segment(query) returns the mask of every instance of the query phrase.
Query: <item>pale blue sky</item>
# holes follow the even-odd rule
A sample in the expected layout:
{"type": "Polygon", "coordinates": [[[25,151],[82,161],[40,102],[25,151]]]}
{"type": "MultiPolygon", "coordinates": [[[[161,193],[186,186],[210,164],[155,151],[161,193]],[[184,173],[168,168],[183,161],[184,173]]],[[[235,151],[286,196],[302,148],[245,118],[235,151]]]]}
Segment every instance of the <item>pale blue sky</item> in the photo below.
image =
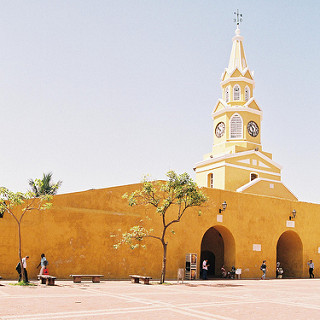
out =
{"type": "Polygon", "coordinates": [[[262,125],[262,144],[265,151],[273,153],[273,159],[283,167],[282,175],[284,184],[303,201],[320,202],[319,183],[320,179],[319,108],[318,100],[320,61],[319,57],[320,47],[318,20],[320,1],[186,1],[171,0],[57,1],[11,1],[0,1],[0,55],[1,163],[0,184],[16,191],[26,191],[28,178],[41,177],[43,172],[53,171],[55,180],[64,180],[60,193],[71,192],[139,182],[145,173],[161,180],[169,169],[190,173],[194,178],[193,165],[212,149],[213,135],[211,112],[220,94],[220,76],[228,63],[234,32],[233,13],[238,7],[244,15],[241,27],[249,68],[255,71],[256,88],[254,95],[264,114],[262,125]]]}

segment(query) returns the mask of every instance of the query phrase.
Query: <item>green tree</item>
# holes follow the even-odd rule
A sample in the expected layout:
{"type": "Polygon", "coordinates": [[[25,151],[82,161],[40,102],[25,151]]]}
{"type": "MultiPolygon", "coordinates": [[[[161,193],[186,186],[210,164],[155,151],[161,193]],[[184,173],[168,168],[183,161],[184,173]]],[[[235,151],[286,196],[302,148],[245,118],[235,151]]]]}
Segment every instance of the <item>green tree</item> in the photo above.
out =
{"type": "Polygon", "coordinates": [[[47,174],[44,173],[42,178],[41,181],[42,182],[40,185],[36,183],[33,179],[29,179],[29,186],[31,187],[31,191],[36,194],[37,197],[41,195],[46,195],[44,194],[52,195],[56,195],[58,188],[61,186],[62,182],[60,179],[57,183],[52,183],[52,176],[53,174],[51,172],[47,174]]]}
{"type": "MultiPolygon", "coordinates": [[[[4,187],[0,187],[0,212],[3,216],[6,212],[14,219],[17,224],[18,230],[18,250],[19,260],[22,267],[22,249],[21,226],[24,217],[27,212],[37,211],[40,212],[49,209],[52,205],[51,201],[52,199],[52,195],[46,194],[42,195],[38,195],[34,192],[29,191],[25,193],[19,192],[13,192],[4,187]]],[[[41,190],[43,182],[39,178],[34,181],[36,187],[41,190]]],[[[25,276],[22,268],[23,281],[25,281],[25,276]]],[[[59,188],[55,185],[55,189],[59,188]]]]}
{"type": "MultiPolygon", "coordinates": [[[[154,207],[154,212],[161,220],[161,230],[160,234],[154,234],[154,229],[147,229],[141,225],[137,225],[132,227],[129,232],[122,234],[121,240],[114,246],[116,248],[123,243],[130,244],[131,248],[133,249],[139,246],[144,238],[152,238],[160,241],[163,248],[163,255],[161,276],[160,283],[164,283],[166,275],[167,247],[168,243],[166,239],[166,234],[169,228],[174,224],[179,223],[189,208],[194,207],[198,207],[204,204],[207,200],[207,198],[192,180],[189,175],[185,173],[178,175],[173,171],[169,171],[166,175],[168,179],[165,181],[149,181],[145,178],[142,182],[142,188],[133,192],[130,195],[126,194],[122,197],[127,198],[130,206],[142,205],[154,207]]],[[[172,234],[175,231],[171,230],[172,234]]]]}

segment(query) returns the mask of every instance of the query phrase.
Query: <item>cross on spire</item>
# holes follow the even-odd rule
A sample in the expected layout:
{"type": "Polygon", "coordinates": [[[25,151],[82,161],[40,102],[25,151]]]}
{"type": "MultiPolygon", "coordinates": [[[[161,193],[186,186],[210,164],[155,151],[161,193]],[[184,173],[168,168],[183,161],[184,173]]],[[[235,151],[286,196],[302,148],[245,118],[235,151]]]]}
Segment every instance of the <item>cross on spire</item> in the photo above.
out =
{"type": "Polygon", "coordinates": [[[242,15],[243,14],[239,13],[239,9],[236,10],[238,11],[233,13],[236,15],[236,18],[234,18],[234,22],[236,22],[237,26],[238,27],[240,23],[241,21],[242,23],[242,15]]]}

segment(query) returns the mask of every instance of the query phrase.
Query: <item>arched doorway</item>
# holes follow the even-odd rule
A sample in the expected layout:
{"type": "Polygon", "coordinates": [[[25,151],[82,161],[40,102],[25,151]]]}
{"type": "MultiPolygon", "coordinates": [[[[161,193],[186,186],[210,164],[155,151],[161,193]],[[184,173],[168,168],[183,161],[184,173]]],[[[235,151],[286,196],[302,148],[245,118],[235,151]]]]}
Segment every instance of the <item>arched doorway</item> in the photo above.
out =
{"type": "Polygon", "coordinates": [[[205,233],[202,239],[201,246],[200,269],[201,270],[203,260],[207,259],[210,266],[208,270],[208,278],[221,277],[221,266],[224,265],[226,270],[230,270],[235,263],[235,242],[233,237],[231,233],[228,229],[224,227],[219,225],[214,227],[209,228],[205,233]]]}
{"type": "Polygon", "coordinates": [[[302,277],[303,269],[303,247],[302,242],[299,236],[296,232],[292,231],[285,231],[279,238],[277,244],[277,261],[280,261],[280,266],[284,269],[283,277],[288,278],[297,278],[302,277]]]}

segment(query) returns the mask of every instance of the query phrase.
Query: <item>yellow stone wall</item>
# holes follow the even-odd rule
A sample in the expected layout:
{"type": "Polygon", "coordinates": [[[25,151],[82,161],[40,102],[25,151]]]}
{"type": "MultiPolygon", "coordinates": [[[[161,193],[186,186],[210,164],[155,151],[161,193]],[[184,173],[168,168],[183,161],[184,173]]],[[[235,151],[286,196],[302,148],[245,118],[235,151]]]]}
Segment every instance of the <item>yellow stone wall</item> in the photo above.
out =
{"type": "MultiPolygon", "coordinates": [[[[293,276],[308,277],[307,260],[313,259],[316,266],[320,266],[320,256],[318,252],[320,245],[318,234],[319,227],[320,205],[221,190],[204,188],[210,200],[202,210],[202,215],[198,216],[198,209],[192,209],[179,224],[174,226],[175,235],[168,233],[168,257],[167,274],[168,278],[175,278],[178,268],[184,267],[186,253],[198,253],[200,266],[201,245],[204,234],[213,227],[220,233],[225,248],[218,247],[216,271],[220,269],[220,264],[225,263],[227,270],[233,265],[242,269],[242,277],[246,278],[259,277],[261,273],[259,268],[263,259],[267,260],[269,271],[268,275],[274,278],[277,255],[277,242],[285,231],[287,235],[280,244],[281,253],[280,257],[287,268],[293,269],[284,272],[293,276]],[[297,212],[294,228],[285,226],[293,209],[297,212]],[[221,214],[223,221],[218,223],[220,203],[227,201],[227,209],[221,214]],[[253,244],[261,245],[261,251],[253,251],[253,244]],[[224,251],[224,261],[219,260],[220,253],[224,251]],[[288,259],[294,261],[291,267],[288,259]],[[300,240],[302,246],[296,248],[300,240]]],[[[102,274],[108,279],[122,279],[133,273],[148,275],[159,279],[162,259],[162,246],[156,240],[148,239],[146,249],[141,248],[134,250],[124,247],[116,250],[112,247],[116,240],[109,235],[122,233],[148,215],[154,219],[153,228],[160,231],[160,218],[142,207],[131,208],[121,196],[126,192],[134,191],[139,185],[130,185],[55,196],[53,209],[45,212],[27,214],[22,226],[23,248],[23,255],[29,255],[28,271],[31,278],[35,278],[38,272],[36,266],[39,262],[41,253],[45,252],[49,262],[49,272],[59,278],[69,278],[70,274],[78,273],[83,274],[95,273],[102,274]]],[[[17,275],[15,269],[18,258],[17,228],[14,220],[6,213],[0,221],[0,275],[5,279],[15,279],[17,275]]],[[[205,246],[213,247],[209,242],[205,246]]]]}

